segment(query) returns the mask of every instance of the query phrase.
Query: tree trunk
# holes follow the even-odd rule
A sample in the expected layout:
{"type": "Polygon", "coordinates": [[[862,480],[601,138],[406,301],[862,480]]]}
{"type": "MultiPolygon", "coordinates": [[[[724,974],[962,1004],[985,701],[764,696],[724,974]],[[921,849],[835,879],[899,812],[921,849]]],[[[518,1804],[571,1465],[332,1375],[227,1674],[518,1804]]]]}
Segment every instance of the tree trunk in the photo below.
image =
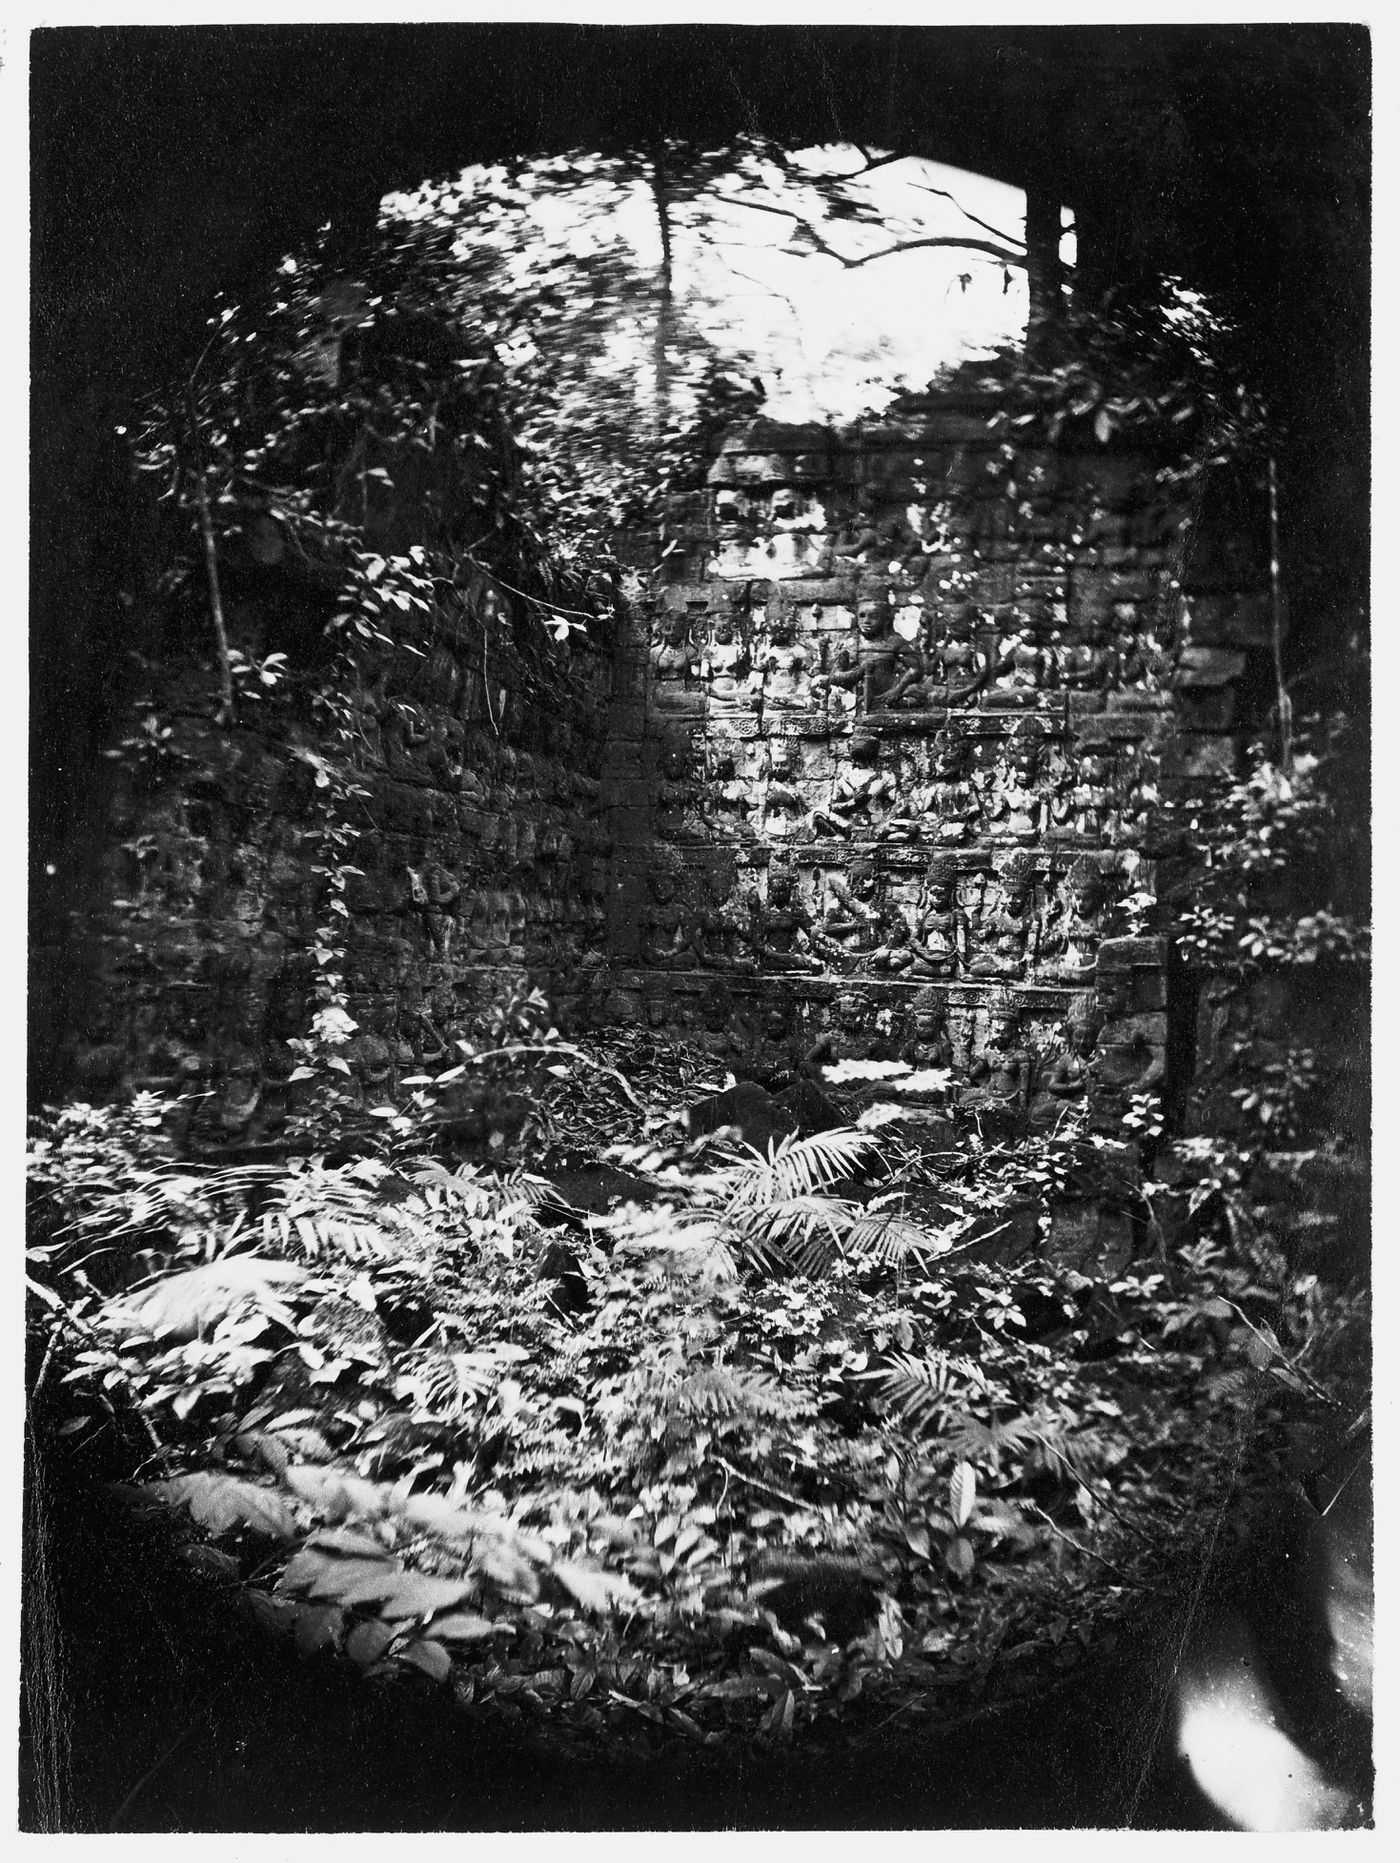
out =
{"type": "Polygon", "coordinates": [[[1026,190],[1026,237],[1029,296],[1027,347],[1033,354],[1057,322],[1060,314],[1062,273],[1059,252],[1061,234],[1059,198],[1057,192],[1032,184],[1026,190]]]}
{"type": "Polygon", "coordinates": [[[661,245],[661,262],[658,278],[658,305],[653,347],[654,389],[654,421],[657,438],[663,433],[670,415],[671,391],[669,348],[672,341],[674,320],[672,258],[672,233],[665,151],[664,144],[659,142],[653,146],[649,179],[656,209],[661,245]]]}

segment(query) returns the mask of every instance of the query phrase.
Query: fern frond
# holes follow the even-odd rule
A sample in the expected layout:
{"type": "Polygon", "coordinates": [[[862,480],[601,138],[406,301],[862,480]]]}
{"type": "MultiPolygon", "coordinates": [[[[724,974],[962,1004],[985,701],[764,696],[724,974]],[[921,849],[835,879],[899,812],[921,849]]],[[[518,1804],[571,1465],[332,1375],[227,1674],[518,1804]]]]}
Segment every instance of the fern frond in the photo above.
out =
{"type": "Polygon", "coordinates": [[[884,1211],[864,1215],[853,1224],[845,1239],[847,1251],[895,1266],[911,1255],[917,1259],[941,1253],[947,1245],[937,1233],[932,1234],[898,1212],[884,1211]]]}
{"type": "Polygon", "coordinates": [[[890,1353],[884,1364],[862,1375],[879,1386],[881,1398],[906,1422],[919,1429],[947,1416],[950,1398],[963,1398],[969,1390],[986,1390],[986,1381],[979,1367],[970,1359],[934,1351],[922,1358],[910,1354],[890,1353]]]}
{"type": "Polygon", "coordinates": [[[688,1417],[774,1419],[788,1415],[791,1407],[778,1384],[759,1373],[723,1365],[713,1365],[692,1371],[667,1395],[664,1408],[672,1416],[688,1417]]]}
{"type": "Polygon", "coordinates": [[[760,1207],[797,1197],[811,1196],[846,1177],[879,1151],[876,1140],[870,1132],[848,1128],[801,1137],[787,1137],[775,1144],[766,1157],[752,1152],[752,1160],[727,1173],[727,1204],[731,1211],[760,1207]]]}
{"type": "Polygon", "coordinates": [[[986,1423],[970,1413],[961,1410],[948,1413],[943,1423],[943,1441],[958,1458],[971,1461],[996,1457],[1002,1451],[1019,1449],[1036,1440],[1041,1434],[1042,1425],[1034,1416],[1024,1415],[1001,1422],[986,1423]]]}

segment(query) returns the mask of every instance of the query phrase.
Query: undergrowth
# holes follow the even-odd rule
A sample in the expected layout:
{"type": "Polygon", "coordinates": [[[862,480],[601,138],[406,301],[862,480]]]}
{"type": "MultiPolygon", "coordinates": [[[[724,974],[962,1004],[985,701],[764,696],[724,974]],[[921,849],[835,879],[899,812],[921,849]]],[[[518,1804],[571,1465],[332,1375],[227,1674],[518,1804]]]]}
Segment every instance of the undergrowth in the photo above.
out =
{"type": "Polygon", "coordinates": [[[641,1118],[608,1162],[635,1190],[600,1214],[578,1208],[541,1176],[436,1160],[389,1133],[381,1155],[214,1168],[180,1159],[165,1132],[179,1108],[148,1095],[123,1108],[71,1106],[38,1122],[31,1144],[30,1391],[37,1428],[134,1506],[176,1508],[188,1521],[186,1556],[310,1659],[348,1659],[374,1677],[411,1668],[496,1715],[531,1716],[584,1741],[628,1727],[711,1744],[734,1734],[780,1741],[903,1709],[937,1713],[1053,1676],[1125,1614],[1166,1595],[1223,1519],[1227,1535],[1362,1405],[1363,1302],[1291,1272],[1266,1237],[1210,1216],[1119,1272],[993,1258],[987,1213],[1069,1180],[1075,1142],[970,1154],[936,1181],[938,1220],[916,1193],[928,1173],[886,1128],[859,1126],[779,1143],[764,1156],[641,1118]]]}

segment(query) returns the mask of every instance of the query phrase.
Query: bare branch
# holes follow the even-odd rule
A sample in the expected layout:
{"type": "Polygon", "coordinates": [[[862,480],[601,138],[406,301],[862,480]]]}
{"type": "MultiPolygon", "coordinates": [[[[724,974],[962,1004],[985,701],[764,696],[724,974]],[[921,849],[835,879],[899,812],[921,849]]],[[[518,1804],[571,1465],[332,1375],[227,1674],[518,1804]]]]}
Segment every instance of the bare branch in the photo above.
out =
{"type": "Polygon", "coordinates": [[[804,232],[818,250],[835,259],[846,269],[855,269],[899,253],[920,249],[943,248],[985,253],[1006,265],[1026,266],[1026,254],[987,241],[958,236],[927,236],[896,242],[878,251],[853,258],[846,256],[833,247],[809,226],[803,223],[804,232]]]}
{"type": "Polygon", "coordinates": [[[964,207],[950,191],[933,187],[929,184],[911,181],[909,185],[950,201],[964,217],[977,226],[1010,244],[1024,244],[972,213],[964,207]]]}
{"type": "Polygon", "coordinates": [[[846,269],[855,269],[896,253],[923,248],[949,248],[985,253],[1007,265],[1024,266],[1027,261],[1025,251],[969,237],[949,235],[943,236],[925,236],[897,242],[879,251],[851,258],[830,245],[800,213],[765,202],[723,194],[720,198],[727,203],[774,215],[794,222],[818,251],[835,259],[846,269]]]}

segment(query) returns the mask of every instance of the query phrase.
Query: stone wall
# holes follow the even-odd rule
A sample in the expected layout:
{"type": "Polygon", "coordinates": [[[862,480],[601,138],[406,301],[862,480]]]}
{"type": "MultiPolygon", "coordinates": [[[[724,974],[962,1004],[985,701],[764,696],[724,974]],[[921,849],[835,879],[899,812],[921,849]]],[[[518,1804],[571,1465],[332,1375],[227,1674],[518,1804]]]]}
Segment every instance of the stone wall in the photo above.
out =
{"type": "Polygon", "coordinates": [[[703,489],[673,509],[647,641],[632,642],[614,715],[608,795],[616,844],[611,930],[614,1016],[684,1029],[739,1071],[780,1070],[814,1050],[832,1059],[897,1059],[954,1071],[952,1102],[975,1114],[1053,1126],[1067,1106],[1087,1104],[1096,1125],[1116,1123],[1130,1095],[1163,1084],[1169,1045],[1168,941],[1155,921],[1157,798],[1233,759],[1236,697],[1250,652],[1268,642],[1267,566],[1246,513],[1218,501],[1183,555],[1184,511],[1158,492],[1151,459],[1101,447],[1008,448],[990,401],[907,397],[880,421],[841,432],[751,423],[728,434],[703,489]]]}
{"type": "MultiPolygon", "coordinates": [[[[446,1068],[459,1058],[451,1041],[513,983],[539,986],[566,1016],[603,962],[606,828],[599,805],[611,663],[605,647],[583,641],[542,693],[539,664],[509,647],[500,612],[485,625],[444,626],[430,655],[382,648],[356,655],[365,735],[354,773],[364,792],[344,814],[364,827],[344,856],[360,871],[347,877],[344,959],[348,1011],[359,1027],[344,1051],[370,1105],[392,1094],[400,1074],[446,1068]]],[[[317,922],[325,920],[326,802],[314,760],[325,747],[309,720],[268,701],[261,716],[226,733],[208,722],[207,677],[165,685],[160,726],[173,734],[156,768],[141,758],[119,760],[104,851],[104,905],[88,919],[79,958],[93,979],[72,1054],[79,1095],[101,1098],[119,1086],[204,1094],[195,1126],[210,1141],[274,1139],[285,1121],[293,1039],[306,1036],[313,1008],[311,947],[317,922]]]]}
{"type": "MultiPolygon", "coordinates": [[[[456,1038],[512,983],[542,988],[563,1025],[642,1024],[681,1032],[737,1072],[767,1078],[813,1060],[900,1060],[953,1074],[952,1093],[929,1085],[928,1114],[1047,1129],[1076,1107],[1111,1130],[1133,1094],[1169,1085],[1173,1003],[1166,928],[1155,920],[1159,796],[1232,761],[1237,700],[1269,639],[1266,570],[1247,512],[1208,499],[1183,557],[1183,512],[1157,493],[1151,459],[1098,447],[1007,448],[990,402],[908,397],[881,421],[838,433],[749,422],[720,443],[703,489],[676,502],[649,605],[556,644],[503,583],[481,575],[382,641],[361,643],[338,672],[299,666],[284,692],[245,700],[232,731],[212,724],[207,654],[163,653],[149,706],[107,766],[115,781],[89,910],[75,925],[64,963],[88,980],[68,1018],[70,1079],[89,1098],[139,1086],[198,1094],[196,1128],[209,1142],[276,1142],[291,1104],[285,1086],[313,1008],[311,950],[326,912],[328,716],[310,701],[318,686],[340,690],[353,726],[353,843],[343,931],[345,989],[356,1030],[344,1052],[366,1106],[393,1096],[403,1075],[450,1065],[456,1038]]],[[[249,660],[316,635],[322,613],[265,527],[250,523],[226,562],[230,635],[249,660]]],[[[385,552],[413,547],[412,486],[380,523],[385,552]]],[[[464,491],[431,483],[422,504],[437,517],[464,491]]]]}
{"type": "Polygon", "coordinates": [[[365,330],[343,317],[301,355],[306,379],[332,395],[359,386],[372,412],[358,424],[342,409],[323,424],[331,461],[296,456],[285,468],[339,487],[329,524],[296,530],[275,502],[253,496],[222,517],[217,559],[239,693],[235,722],[219,725],[204,563],[172,576],[189,533],[152,531],[152,561],[131,637],[147,649],[131,705],[97,769],[105,795],[63,941],[35,961],[60,1007],[39,1020],[64,1030],[58,1075],[77,1096],[96,1099],[141,1088],[190,1096],[193,1138],[207,1144],[277,1143],[297,1102],[289,1080],[319,1003],[316,975],[340,977],[333,993],[355,1027],[339,1051],[343,1080],[365,1109],[395,1096],[404,1074],[442,1072],[461,1058],[454,1043],[511,990],[542,989],[560,1018],[584,1016],[606,966],[608,826],[601,796],[613,678],[612,602],[560,640],[519,590],[530,571],[510,563],[490,573],[469,553],[484,533],[502,561],[514,533],[498,493],[514,466],[489,358],[472,354],[446,326],[390,308],[365,330]],[[432,383],[435,418],[428,434],[384,441],[373,388],[402,378],[432,383]]]}

